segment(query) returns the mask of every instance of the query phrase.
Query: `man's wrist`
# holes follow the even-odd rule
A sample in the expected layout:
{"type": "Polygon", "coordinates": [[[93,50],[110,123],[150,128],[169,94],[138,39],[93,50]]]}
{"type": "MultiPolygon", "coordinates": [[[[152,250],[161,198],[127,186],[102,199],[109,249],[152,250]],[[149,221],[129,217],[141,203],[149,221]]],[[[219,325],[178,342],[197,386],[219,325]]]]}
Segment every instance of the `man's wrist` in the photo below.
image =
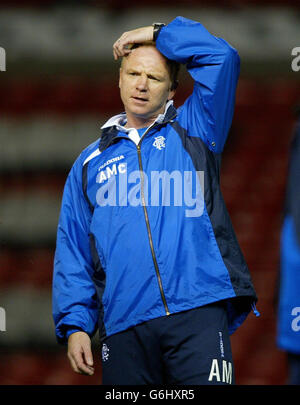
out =
{"type": "Polygon", "coordinates": [[[154,23],[152,24],[153,28],[153,41],[156,41],[159,34],[161,30],[165,25],[164,23],[154,23]]]}
{"type": "Polygon", "coordinates": [[[67,340],[69,338],[71,334],[78,332],[82,332],[82,329],[78,328],[71,328],[66,331],[66,336],[67,340]]]}

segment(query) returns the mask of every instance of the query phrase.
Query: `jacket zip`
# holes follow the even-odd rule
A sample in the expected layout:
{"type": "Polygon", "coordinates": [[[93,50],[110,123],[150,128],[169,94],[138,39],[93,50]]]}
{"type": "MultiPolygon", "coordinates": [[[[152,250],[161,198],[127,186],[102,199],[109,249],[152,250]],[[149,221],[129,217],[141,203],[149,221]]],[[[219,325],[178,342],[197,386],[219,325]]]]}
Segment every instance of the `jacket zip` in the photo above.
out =
{"type": "Polygon", "coordinates": [[[141,138],[137,146],[138,157],[140,174],[141,174],[141,196],[145,219],[147,230],[150,247],[151,252],[154,265],[159,286],[159,288],[164,307],[165,309],[166,315],[171,315],[168,307],[163,289],[161,278],[157,261],[154,249],[153,242],[150,225],[148,214],[145,202],[144,187],[144,178],[142,162],[141,153],[141,143],[143,139],[150,129],[152,129],[154,125],[147,129],[141,138]]]}
{"type": "MultiPolygon", "coordinates": [[[[146,134],[155,126],[160,124],[156,123],[148,128],[145,132],[136,146],[137,148],[138,157],[140,174],[141,174],[141,195],[142,203],[145,219],[147,230],[150,248],[154,265],[159,286],[159,288],[164,307],[165,309],[166,315],[171,315],[168,307],[163,289],[161,278],[157,261],[154,249],[152,236],[151,231],[148,214],[146,207],[145,201],[144,190],[144,181],[142,161],[141,154],[141,143],[146,134]]],[[[104,150],[108,148],[112,144],[113,138],[110,143],[106,146],[104,150]]],[[[175,118],[176,114],[168,120],[168,122],[175,118]]],[[[129,139],[127,137],[118,137],[122,138],[129,139]]]]}

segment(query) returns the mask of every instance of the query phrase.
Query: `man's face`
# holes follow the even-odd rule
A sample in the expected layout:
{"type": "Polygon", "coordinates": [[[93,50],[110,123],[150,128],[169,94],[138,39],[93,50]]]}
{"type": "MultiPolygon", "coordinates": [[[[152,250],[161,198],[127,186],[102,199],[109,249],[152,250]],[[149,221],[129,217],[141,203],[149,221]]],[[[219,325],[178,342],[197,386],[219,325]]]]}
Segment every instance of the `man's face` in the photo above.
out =
{"type": "Polygon", "coordinates": [[[123,58],[122,65],[120,69],[120,75],[119,84],[121,97],[128,119],[132,116],[144,120],[151,120],[156,118],[158,114],[163,113],[165,108],[166,102],[174,97],[175,91],[171,91],[171,80],[167,64],[165,59],[155,47],[150,46],[142,46],[132,50],[131,54],[123,58]]]}

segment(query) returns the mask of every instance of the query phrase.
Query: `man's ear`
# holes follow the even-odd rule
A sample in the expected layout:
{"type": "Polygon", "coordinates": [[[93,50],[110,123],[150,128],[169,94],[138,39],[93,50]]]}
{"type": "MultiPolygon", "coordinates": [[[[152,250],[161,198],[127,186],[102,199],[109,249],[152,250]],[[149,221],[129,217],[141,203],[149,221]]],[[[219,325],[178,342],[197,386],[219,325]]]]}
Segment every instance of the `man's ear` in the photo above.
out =
{"type": "Polygon", "coordinates": [[[170,90],[169,93],[168,97],[168,101],[174,98],[176,91],[177,90],[170,90]]]}
{"type": "Polygon", "coordinates": [[[170,86],[168,100],[169,100],[173,99],[175,95],[177,87],[178,87],[178,82],[177,80],[172,83],[171,84],[170,86]]]}

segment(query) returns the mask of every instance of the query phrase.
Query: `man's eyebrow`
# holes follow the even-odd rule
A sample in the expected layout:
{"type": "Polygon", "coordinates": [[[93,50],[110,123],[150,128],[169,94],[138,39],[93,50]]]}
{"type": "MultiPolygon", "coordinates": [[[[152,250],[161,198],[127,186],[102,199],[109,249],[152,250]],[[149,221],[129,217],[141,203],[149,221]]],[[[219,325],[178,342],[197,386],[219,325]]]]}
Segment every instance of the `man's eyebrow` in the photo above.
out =
{"type": "MultiPolygon", "coordinates": [[[[153,77],[158,79],[162,79],[164,77],[161,73],[157,72],[152,72],[152,71],[150,72],[146,72],[147,76],[151,78],[153,77]]],[[[132,73],[136,73],[140,74],[140,71],[137,69],[133,67],[129,67],[125,70],[128,72],[132,73]]]]}
{"type": "Polygon", "coordinates": [[[126,71],[131,72],[135,72],[139,73],[139,72],[136,68],[130,67],[126,69],[126,71]]]}

